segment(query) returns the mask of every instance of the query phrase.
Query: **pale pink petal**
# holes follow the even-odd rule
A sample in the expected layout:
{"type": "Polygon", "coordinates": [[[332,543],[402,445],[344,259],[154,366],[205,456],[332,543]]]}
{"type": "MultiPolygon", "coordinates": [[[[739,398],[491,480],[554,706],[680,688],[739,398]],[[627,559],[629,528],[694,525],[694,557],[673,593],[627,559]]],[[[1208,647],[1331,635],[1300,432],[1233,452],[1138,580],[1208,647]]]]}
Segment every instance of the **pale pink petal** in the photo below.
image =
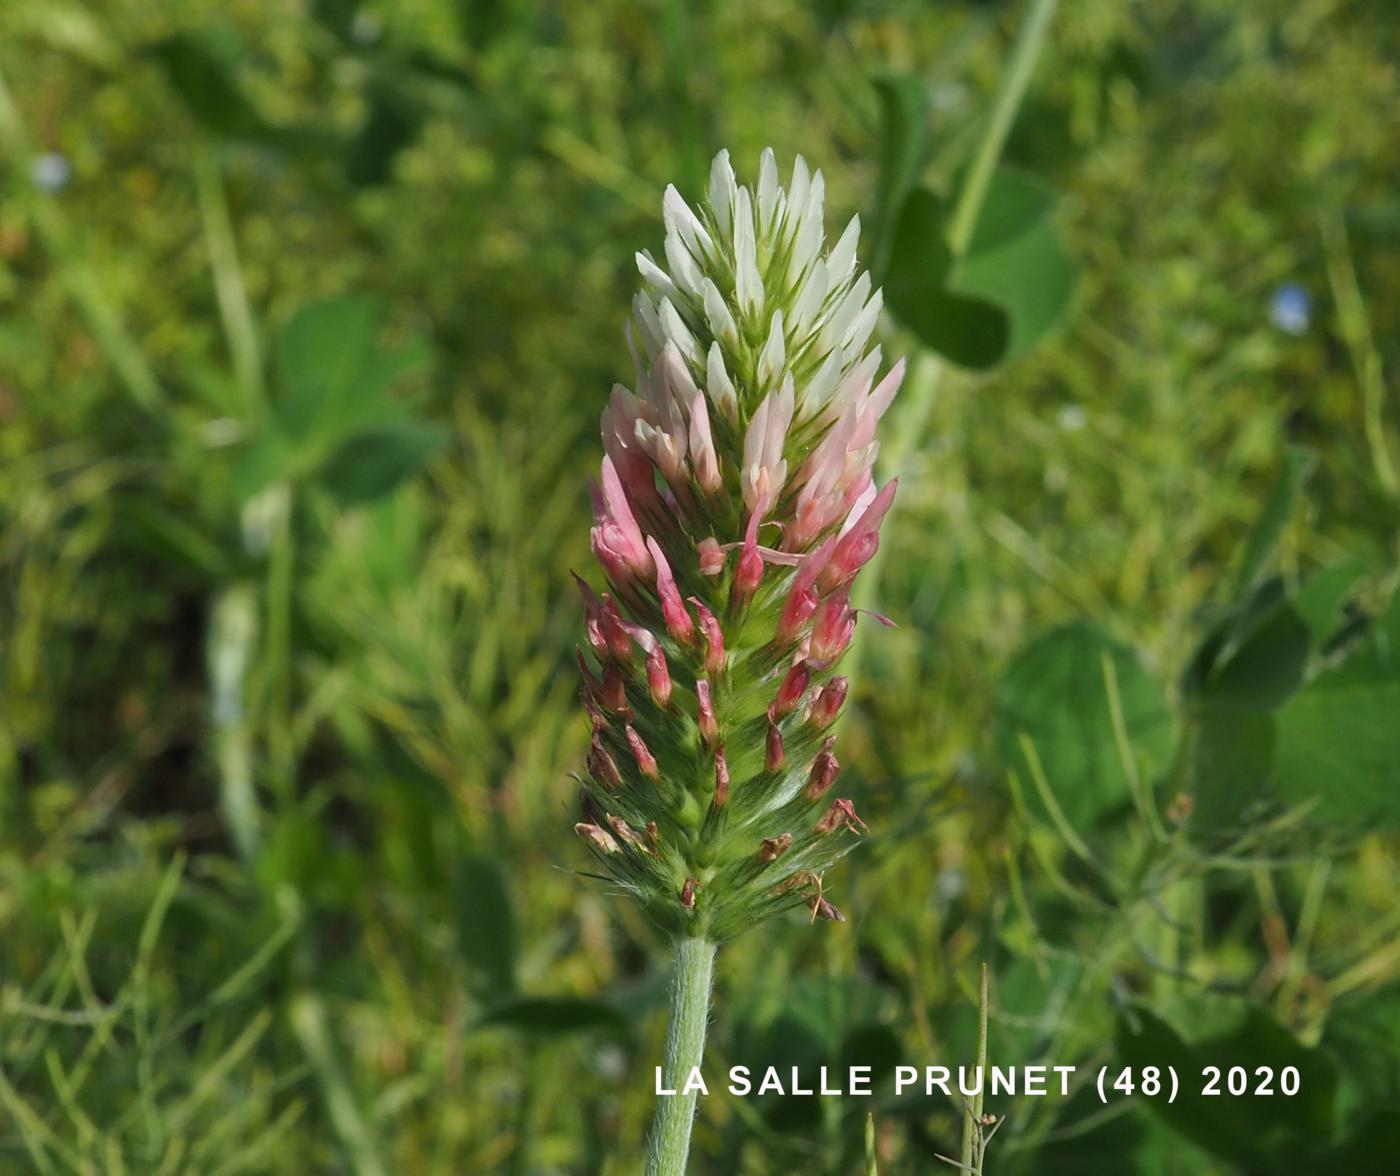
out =
{"type": "Polygon", "coordinates": [[[674,577],[664,554],[654,539],[647,537],[646,544],[656,568],[656,585],[662,607],[663,619],[671,636],[678,641],[688,639],[693,631],[694,624],[680,596],[674,577]]]}
{"type": "Polygon", "coordinates": [[[824,567],[821,578],[821,586],[827,590],[847,582],[874,556],[879,544],[879,528],[893,500],[897,486],[897,479],[892,479],[878,493],[853,526],[840,538],[828,564],[824,567]]]}

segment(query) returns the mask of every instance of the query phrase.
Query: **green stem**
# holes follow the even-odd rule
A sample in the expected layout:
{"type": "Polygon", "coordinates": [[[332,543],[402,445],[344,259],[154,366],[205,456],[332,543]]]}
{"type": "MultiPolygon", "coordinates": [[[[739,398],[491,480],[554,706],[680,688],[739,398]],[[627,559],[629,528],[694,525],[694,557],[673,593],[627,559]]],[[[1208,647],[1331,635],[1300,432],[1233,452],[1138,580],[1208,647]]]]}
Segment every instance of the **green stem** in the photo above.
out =
{"type": "Polygon", "coordinates": [[[1029,83],[1056,5],[1056,0],[1035,0],[1019,32],[1010,62],[988,124],[958,199],[948,232],[948,244],[954,255],[963,255],[969,246],[990,181],[1029,83]]]}
{"type": "MultiPolygon", "coordinates": [[[[967,253],[994,171],[1026,91],[1049,28],[1057,0],[1035,0],[1019,33],[990,118],[960,191],[948,231],[947,243],[955,257],[967,253]]],[[[946,365],[938,355],[914,353],[903,393],[898,399],[898,418],[883,451],[883,468],[898,475],[905,470],[911,452],[923,441],[946,365]]],[[[882,550],[877,550],[856,587],[858,605],[872,608],[878,603],[883,561],[882,550]]],[[[864,643],[858,635],[848,659],[850,679],[858,680],[864,643]]]]}
{"type": "Polygon", "coordinates": [[[283,496],[280,516],[275,517],[267,568],[267,666],[269,677],[268,743],[271,772],[282,810],[286,812],[294,798],[296,760],[292,721],[292,694],[291,633],[295,578],[295,545],[292,496],[289,488],[279,488],[283,496]]]}
{"type": "Polygon", "coordinates": [[[238,384],[244,396],[245,425],[251,427],[253,418],[261,411],[265,393],[257,328],[248,299],[218,159],[212,147],[201,143],[194,150],[194,172],[198,201],[202,216],[214,280],[215,292],[238,384]]]}
{"type": "Polygon", "coordinates": [[[1386,496],[1393,499],[1400,496],[1400,478],[1390,456],[1383,421],[1385,382],[1380,355],[1375,345],[1365,301],[1359,286],[1347,235],[1344,215],[1339,208],[1329,208],[1319,217],[1329,279],[1337,309],[1339,326],[1362,392],[1364,428],[1377,481],[1386,496]]]}
{"type": "MultiPolygon", "coordinates": [[[[208,660],[213,700],[213,722],[221,804],[239,854],[250,863],[260,850],[261,820],[254,781],[253,732],[247,713],[247,679],[257,651],[260,623],[253,586],[242,582],[219,593],[211,618],[208,660]]],[[[219,308],[240,388],[244,397],[244,426],[251,430],[255,410],[260,410],[263,393],[260,353],[214,147],[197,143],[194,158],[195,179],[219,308]]]]}
{"type": "Polygon", "coordinates": [[[981,1118],[983,1112],[987,1062],[989,983],[987,964],[982,963],[980,974],[978,1048],[977,1055],[977,1067],[981,1078],[977,1095],[964,1105],[964,1118],[960,1167],[963,1171],[980,1175],[982,1168],[982,1131],[981,1118]]]}
{"type": "MultiPolygon", "coordinates": [[[[664,1088],[678,1092],[683,1090],[692,1071],[702,1064],[716,945],[705,938],[686,938],[677,942],[671,1021],[668,1032],[663,1073],[664,1088]]],[[[697,1093],[666,1095],[660,1098],[650,1136],[646,1171],[648,1176],[684,1176],[696,1105],[697,1093]]]]}

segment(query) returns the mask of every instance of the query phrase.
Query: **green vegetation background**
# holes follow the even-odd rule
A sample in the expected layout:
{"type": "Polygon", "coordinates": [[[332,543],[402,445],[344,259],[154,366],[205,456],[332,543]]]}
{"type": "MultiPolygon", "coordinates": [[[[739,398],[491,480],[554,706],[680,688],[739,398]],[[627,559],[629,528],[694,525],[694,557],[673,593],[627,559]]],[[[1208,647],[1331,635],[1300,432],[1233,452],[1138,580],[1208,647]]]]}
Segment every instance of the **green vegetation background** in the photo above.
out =
{"type": "MultiPolygon", "coordinates": [[[[6,0],[0,24],[0,1173],[631,1172],[646,1126],[664,1026],[665,953],[635,912],[581,872],[569,773],[585,743],[572,659],[581,619],[568,569],[588,567],[586,478],[598,459],[597,417],[611,384],[631,371],[622,335],[638,248],[658,248],[663,185],[698,195],[711,152],[727,145],[750,176],[765,145],[826,170],[831,223],[874,207],[888,133],[874,77],[917,77],[929,114],[924,182],[947,194],[978,138],[1023,8],[1009,3],[392,0],[386,3],[6,0]],[[299,404],[322,383],[346,398],[299,404]]],[[[949,370],[919,414],[894,412],[885,463],[903,477],[875,605],[900,627],[865,635],[843,759],[873,838],[826,884],[851,921],[842,927],[774,926],[722,953],[709,1065],[971,1060],[977,965],[993,967],[992,1061],[1106,1065],[1176,1059],[1298,1061],[1309,1097],[1169,1114],[1135,1099],[1105,1113],[1089,1098],[1008,1102],[987,1172],[1237,1172],[1383,1171],[1399,1151],[1400,1016],[1394,748],[1400,694],[1383,614],[1397,551],[1395,371],[1400,370],[1400,199],[1395,192],[1400,24],[1387,0],[1063,0],[1005,157],[1059,190],[1056,224],[1080,277],[1062,328],[1022,358],[981,373],[949,370]],[[1246,646],[1260,625],[1229,630],[1233,585],[1256,620],[1275,591],[1317,632],[1316,648],[1268,645],[1229,707],[1204,713],[1202,641],[1246,646]],[[1318,810],[1366,821],[1314,821],[1287,772],[1249,758],[1265,727],[1329,783],[1351,787],[1346,745],[1364,745],[1371,808],[1329,795],[1318,810]],[[1348,618],[1359,641],[1343,726],[1324,708],[1311,738],[1272,684],[1322,672],[1348,618]],[[1282,330],[1270,310],[1288,283],[1312,303],[1301,333],[1282,330]],[[1319,568],[1344,580],[1327,607],[1299,593],[1319,568]]],[[[696,1133],[696,1171],[760,1173],[864,1171],[863,1115],[874,1110],[881,1172],[928,1172],[957,1147],[960,1108],[885,1094],[872,1101],[707,1099],[696,1133]]],[[[891,320],[886,355],[920,347],[891,320]]]]}

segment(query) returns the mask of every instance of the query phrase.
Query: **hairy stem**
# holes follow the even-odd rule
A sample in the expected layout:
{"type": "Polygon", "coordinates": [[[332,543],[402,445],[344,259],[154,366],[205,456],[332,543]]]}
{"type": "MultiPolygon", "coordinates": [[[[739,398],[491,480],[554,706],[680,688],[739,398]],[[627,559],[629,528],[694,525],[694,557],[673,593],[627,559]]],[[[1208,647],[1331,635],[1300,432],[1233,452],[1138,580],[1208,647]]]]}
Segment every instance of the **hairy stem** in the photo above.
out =
{"type": "MultiPolygon", "coordinates": [[[[682,1091],[692,1070],[702,1064],[716,944],[704,938],[686,938],[678,941],[676,948],[676,971],[672,997],[672,1013],[667,1040],[663,1074],[666,1090],[682,1091]]],[[[693,1092],[688,1094],[678,1093],[660,1098],[649,1141],[646,1176],[684,1176],[686,1166],[697,1095],[693,1092]]]]}
{"type": "Polygon", "coordinates": [[[261,819],[253,774],[254,751],[251,726],[247,714],[247,676],[257,648],[259,623],[255,591],[247,583],[238,583],[221,592],[215,602],[209,626],[206,657],[212,697],[212,722],[220,804],[235,845],[245,863],[255,859],[261,847],[261,819]]]}

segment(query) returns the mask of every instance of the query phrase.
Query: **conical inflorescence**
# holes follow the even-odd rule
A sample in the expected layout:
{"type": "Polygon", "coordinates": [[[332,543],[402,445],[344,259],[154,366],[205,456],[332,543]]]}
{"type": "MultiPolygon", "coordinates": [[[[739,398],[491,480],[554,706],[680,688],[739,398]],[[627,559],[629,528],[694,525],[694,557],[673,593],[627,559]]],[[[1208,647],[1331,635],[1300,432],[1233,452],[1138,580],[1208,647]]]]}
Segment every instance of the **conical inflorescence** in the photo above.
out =
{"type": "Polygon", "coordinates": [[[727,940],[777,911],[803,903],[815,918],[842,918],[822,892],[822,876],[865,827],[849,800],[835,796],[840,770],[831,729],[844,704],[848,683],[836,671],[858,619],[850,599],[852,581],[873,555],[896,486],[873,481],[877,425],[899,387],[903,363],[879,379],[880,348],[868,345],[881,310],[881,295],[857,264],[858,218],[826,249],[823,221],[824,178],[798,157],[785,189],[770,150],[762,157],[756,189],[738,185],[726,151],[714,159],[707,197],[697,213],[669,186],[664,196],[664,266],[647,252],[636,256],[645,287],[634,300],[631,332],[637,390],[615,386],[602,420],[604,459],[593,493],[592,546],[608,585],[598,594],[581,579],[589,652],[580,651],[584,702],[594,728],[577,829],[614,880],[638,899],[657,922],[677,934],[727,940]]]}

